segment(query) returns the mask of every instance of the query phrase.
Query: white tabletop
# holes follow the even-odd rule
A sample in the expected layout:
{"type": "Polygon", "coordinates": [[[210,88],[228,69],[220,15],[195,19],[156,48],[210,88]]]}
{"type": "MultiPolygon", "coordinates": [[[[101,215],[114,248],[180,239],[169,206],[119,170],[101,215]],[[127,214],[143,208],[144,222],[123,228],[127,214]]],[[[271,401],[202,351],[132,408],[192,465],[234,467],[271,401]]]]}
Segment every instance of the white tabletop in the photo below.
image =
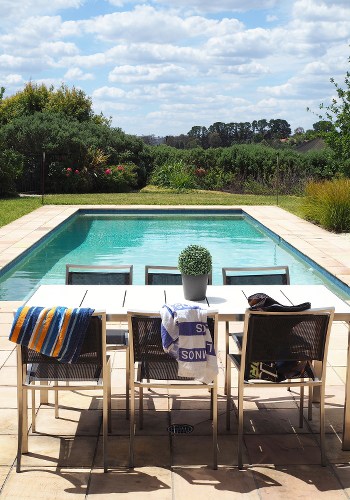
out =
{"type": "MultiPolygon", "coordinates": [[[[26,305],[36,305],[47,306],[60,305],[70,307],[89,307],[99,310],[105,310],[109,321],[124,321],[128,310],[159,311],[164,303],[171,304],[184,302],[193,303],[184,299],[182,285],[163,286],[137,285],[42,285],[34,293],[26,305]]],[[[312,308],[335,307],[335,319],[350,322],[350,305],[338,297],[323,285],[289,285],[281,286],[277,285],[261,286],[218,286],[212,285],[207,287],[207,295],[206,300],[196,303],[214,310],[218,311],[220,320],[234,320],[241,316],[248,307],[247,297],[253,293],[264,292],[283,304],[288,305],[294,305],[304,302],[310,302],[312,308]]]]}

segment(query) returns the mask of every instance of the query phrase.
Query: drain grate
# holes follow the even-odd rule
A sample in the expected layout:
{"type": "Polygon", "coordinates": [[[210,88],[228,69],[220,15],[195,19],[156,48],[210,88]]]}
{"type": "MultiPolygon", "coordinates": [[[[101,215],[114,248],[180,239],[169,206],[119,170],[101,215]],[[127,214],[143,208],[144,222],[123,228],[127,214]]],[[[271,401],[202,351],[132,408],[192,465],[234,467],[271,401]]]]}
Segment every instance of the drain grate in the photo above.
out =
{"type": "Polygon", "coordinates": [[[174,435],[177,434],[188,434],[192,433],[194,428],[192,425],[188,424],[171,424],[167,429],[169,433],[174,435]]]}

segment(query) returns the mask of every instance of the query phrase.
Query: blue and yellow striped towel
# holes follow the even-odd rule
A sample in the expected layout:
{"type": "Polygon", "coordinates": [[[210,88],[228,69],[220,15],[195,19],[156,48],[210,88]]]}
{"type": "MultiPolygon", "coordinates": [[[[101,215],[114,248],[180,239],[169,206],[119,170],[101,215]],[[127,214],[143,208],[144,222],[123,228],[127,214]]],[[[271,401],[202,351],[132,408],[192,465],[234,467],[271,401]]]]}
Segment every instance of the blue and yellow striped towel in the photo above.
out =
{"type": "Polygon", "coordinates": [[[50,356],[62,362],[70,363],[75,361],[80,353],[90,318],[94,310],[87,308],[77,308],[57,307],[47,308],[36,306],[22,306],[17,310],[9,336],[9,340],[45,355],[50,356]]]}

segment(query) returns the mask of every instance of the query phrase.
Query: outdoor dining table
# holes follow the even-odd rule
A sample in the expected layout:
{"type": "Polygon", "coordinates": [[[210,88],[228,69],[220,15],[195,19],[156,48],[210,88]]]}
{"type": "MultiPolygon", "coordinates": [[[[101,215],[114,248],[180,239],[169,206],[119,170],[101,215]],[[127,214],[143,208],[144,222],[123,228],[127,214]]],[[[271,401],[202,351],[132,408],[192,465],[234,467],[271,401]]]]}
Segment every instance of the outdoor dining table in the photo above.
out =
{"type": "MultiPolygon", "coordinates": [[[[194,303],[184,299],[182,285],[176,285],[45,285],[41,285],[27,301],[27,305],[53,306],[58,305],[70,307],[88,307],[106,311],[107,321],[127,321],[127,310],[137,310],[151,312],[158,312],[164,303],[170,304],[181,303],[194,303]]],[[[278,285],[222,286],[210,285],[207,289],[206,299],[197,303],[218,312],[219,321],[233,321],[242,320],[248,306],[247,297],[254,293],[263,292],[269,295],[279,302],[286,305],[294,305],[305,302],[310,302],[313,308],[335,307],[334,320],[346,322],[350,332],[350,305],[336,295],[324,285],[278,285]]],[[[347,363],[342,446],[343,450],[350,450],[350,349],[348,341],[347,363]]]]}

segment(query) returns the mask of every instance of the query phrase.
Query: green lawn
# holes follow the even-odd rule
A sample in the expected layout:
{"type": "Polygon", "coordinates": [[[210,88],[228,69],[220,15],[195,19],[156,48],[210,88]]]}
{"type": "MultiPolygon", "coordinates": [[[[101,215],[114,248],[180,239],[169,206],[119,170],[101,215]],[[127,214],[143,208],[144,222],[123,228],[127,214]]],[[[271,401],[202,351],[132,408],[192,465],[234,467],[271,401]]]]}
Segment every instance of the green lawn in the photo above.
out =
{"type": "MultiPolygon", "coordinates": [[[[277,205],[277,203],[276,196],[242,195],[208,191],[196,191],[188,193],[177,193],[169,191],[159,191],[152,189],[148,189],[141,192],[129,193],[75,194],[44,195],[44,204],[58,204],[123,205],[277,205]]],[[[4,199],[0,199],[0,226],[7,224],[41,206],[42,202],[41,197],[20,197],[22,198],[4,199]]],[[[278,202],[278,206],[287,210],[299,216],[303,216],[301,207],[302,198],[295,196],[280,196],[278,202]]]]}

